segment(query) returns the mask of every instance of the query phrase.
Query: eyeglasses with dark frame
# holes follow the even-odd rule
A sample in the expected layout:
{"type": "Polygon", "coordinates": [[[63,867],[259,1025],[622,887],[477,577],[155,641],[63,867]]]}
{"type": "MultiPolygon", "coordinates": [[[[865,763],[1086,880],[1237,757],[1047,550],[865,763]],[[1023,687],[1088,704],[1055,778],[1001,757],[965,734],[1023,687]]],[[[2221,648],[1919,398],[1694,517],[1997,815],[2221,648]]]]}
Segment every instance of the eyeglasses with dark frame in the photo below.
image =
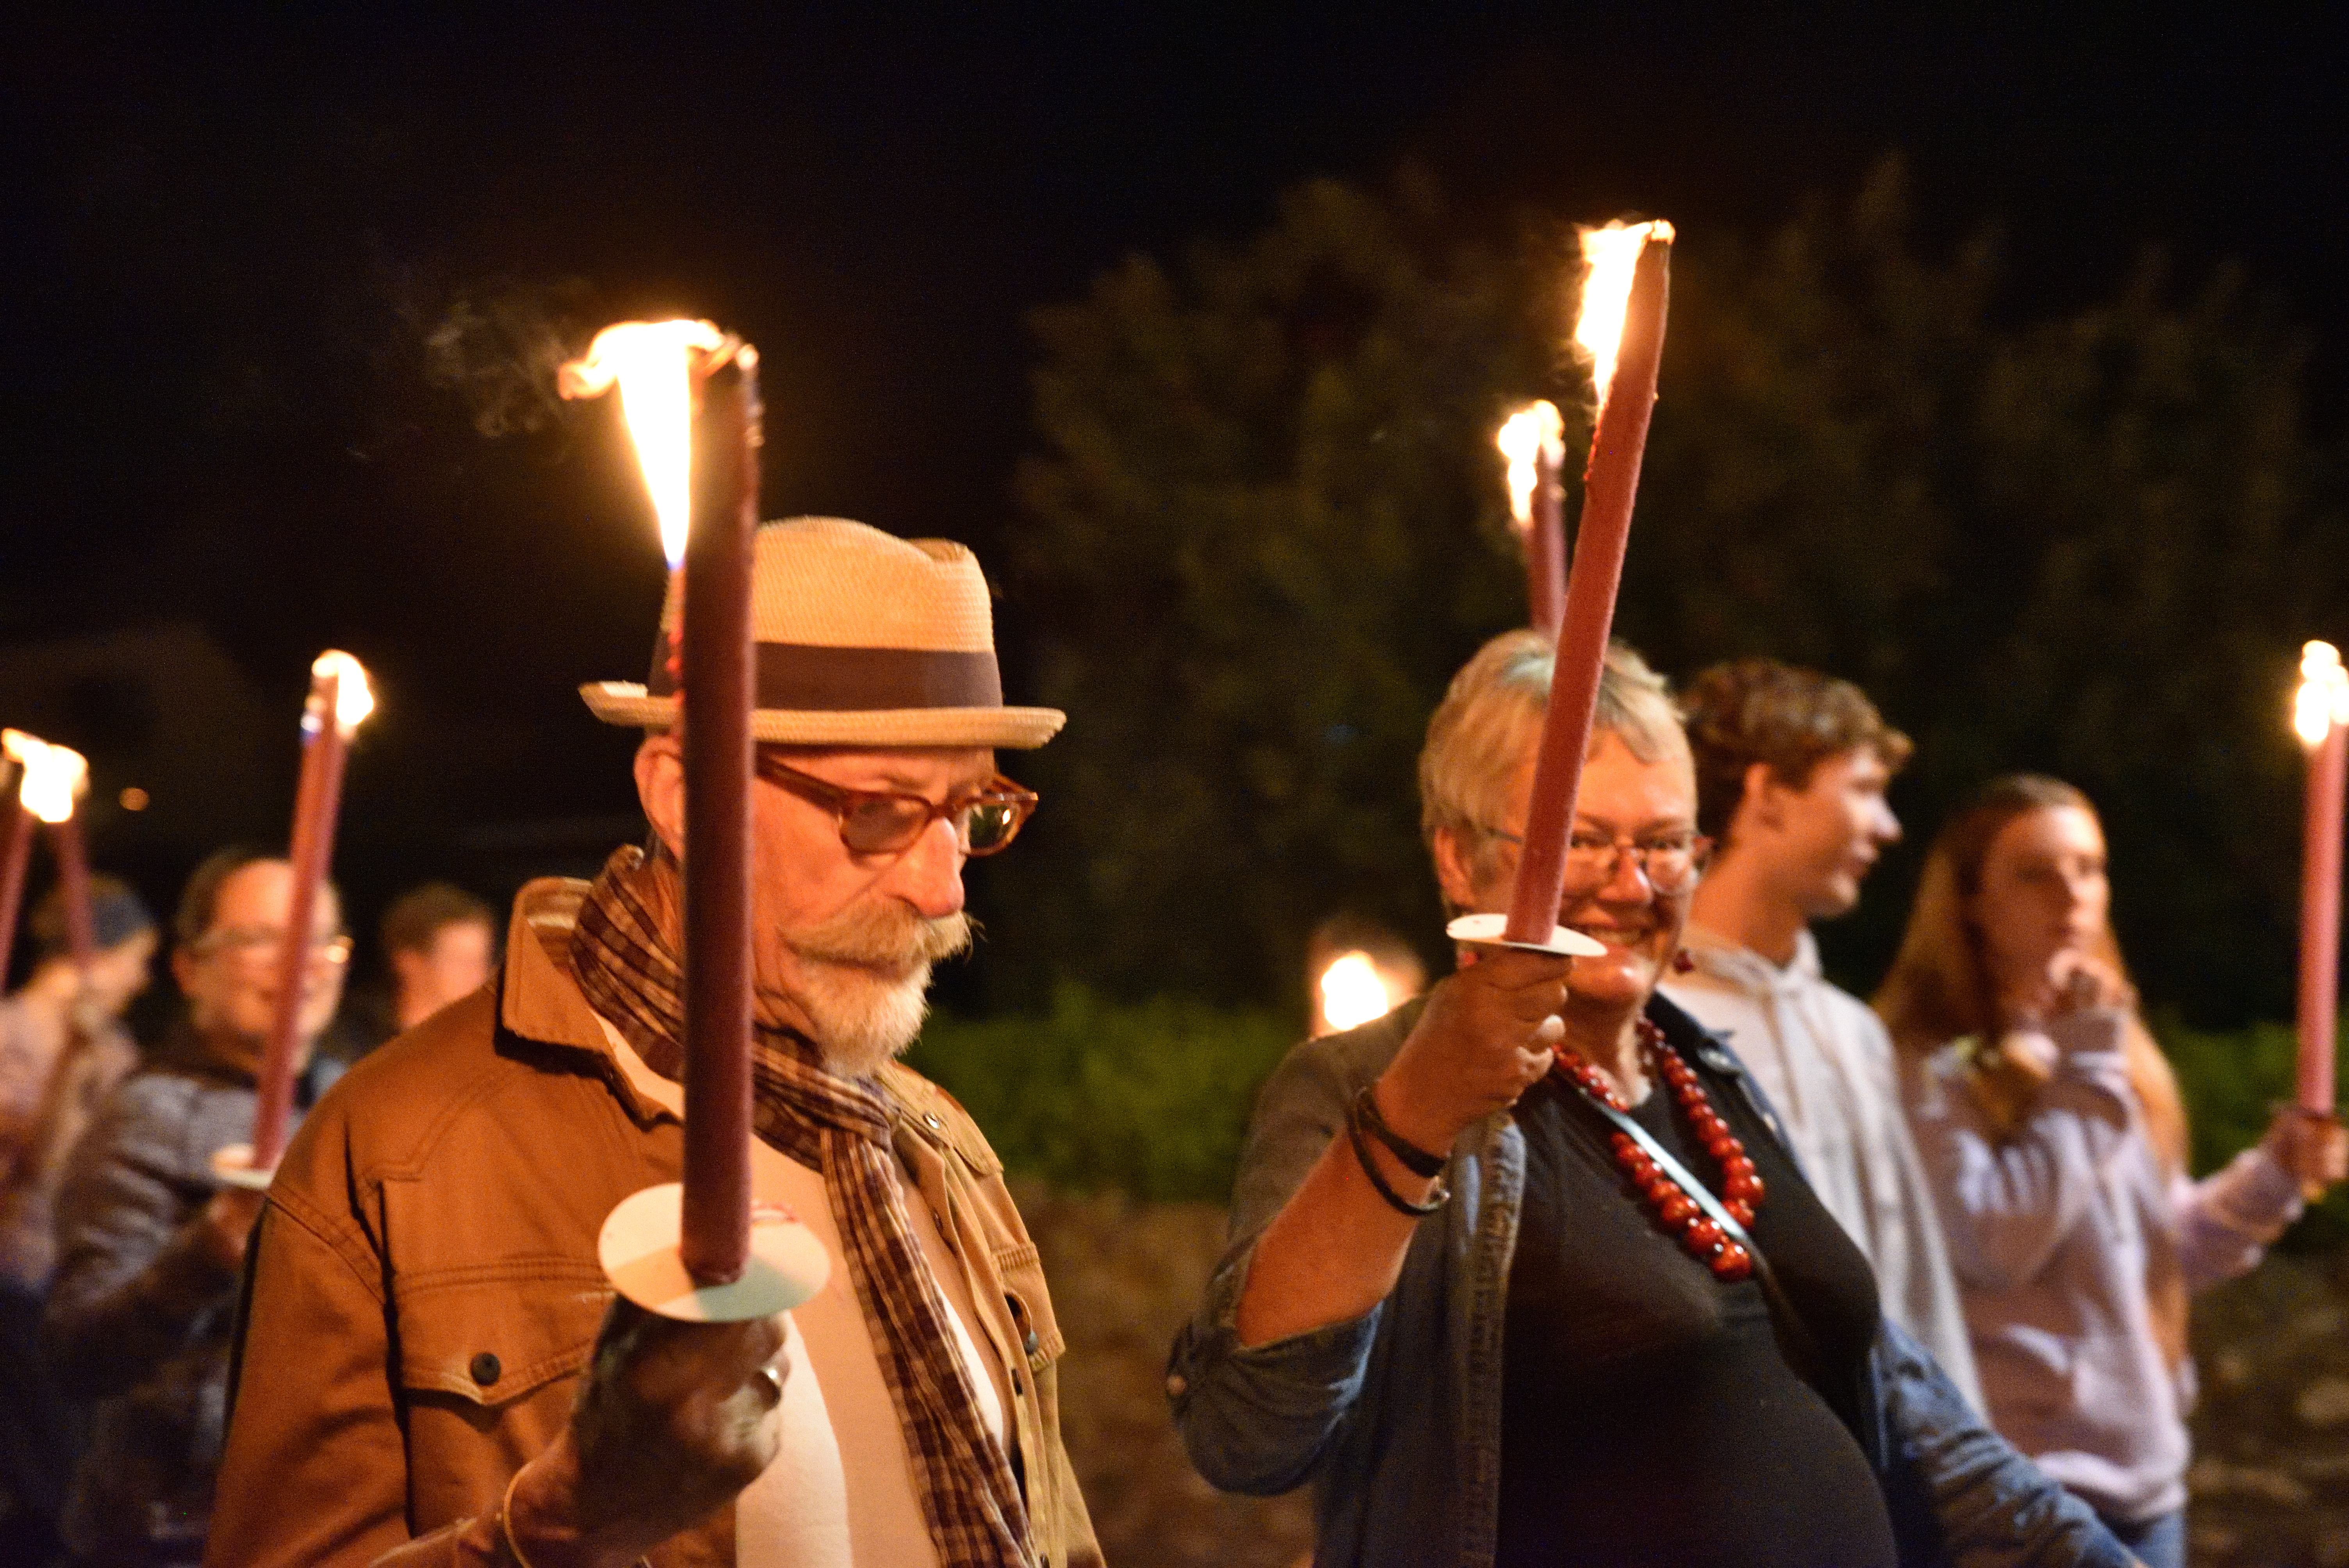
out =
{"type": "Polygon", "coordinates": [[[999,775],[950,793],[942,803],[911,792],[860,790],[840,786],[790,767],[777,753],[764,747],[754,748],[756,776],[833,814],[844,847],[858,854],[892,854],[911,848],[936,820],[952,820],[961,851],[975,858],[991,855],[1009,846],[1039,803],[1039,796],[999,775]]]}
{"type": "MultiPolygon", "coordinates": [[[[1566,859],[1568,890],[1588,892],[1612,882],[1623,855],[1630,855],[1651,888],[1659,894],[1683,892],[1706,868],[1714,847],[1713,839],[1691,831],[1669,832],[1640,839],[1578,830],[1570,834],[1566,859]]],[[[1522,846],[1522,836],[1496,829],[1485,829],[1492,837],[1522,846]]]]}

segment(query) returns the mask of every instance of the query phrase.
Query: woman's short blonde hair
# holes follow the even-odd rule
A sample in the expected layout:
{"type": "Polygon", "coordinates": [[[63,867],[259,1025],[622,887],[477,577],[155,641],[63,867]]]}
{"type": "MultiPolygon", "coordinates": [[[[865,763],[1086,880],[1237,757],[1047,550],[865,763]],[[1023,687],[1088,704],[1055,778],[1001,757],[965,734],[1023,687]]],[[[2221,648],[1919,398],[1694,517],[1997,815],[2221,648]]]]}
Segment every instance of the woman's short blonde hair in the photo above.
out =
{"type": "MultiPolygon", "coordinates": [[[[1438,830],[1451,830],[1477,861],[1490,852],[1495,834],[1505,827],[1513,779],[1543,725],[1554,669],[1554,645],[1531,629],[1519,629],[1493,638],[1456,674],[1430,723],[1419,766],[1423,835],[1432,851],[1438,830]]],[[[1666,683],[1630,646],[1617,641],[1609,648],[1599,682],[1590,744],[1611,733],[1645,764],[1689,758],[1687,738],[1666,683]]]]}

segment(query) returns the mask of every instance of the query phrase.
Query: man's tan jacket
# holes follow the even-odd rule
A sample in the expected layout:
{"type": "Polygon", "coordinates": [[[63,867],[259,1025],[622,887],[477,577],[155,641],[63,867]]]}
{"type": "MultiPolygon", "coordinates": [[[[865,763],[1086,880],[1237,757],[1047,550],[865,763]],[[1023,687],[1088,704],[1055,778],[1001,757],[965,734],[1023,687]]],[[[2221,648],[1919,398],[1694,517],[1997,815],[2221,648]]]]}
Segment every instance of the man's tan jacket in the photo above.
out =
{"type": "MultiPolygon", "coordinates": [[[[283,1159],[254,1245],[233,1409],[206,1563],[223,1568],[307,1568],[318,1564],[510,1563],[497,1517],[509,1480],[564,1426],[611,1292],[596,1259],[596,1235],[612,1207],[641,1188],[678,1179],[683,1144],[676,1118],[634,1091],[567,966],[567,944],[585,883],[545,879],[519,895],[501,982],[439,1015],[360,1063],[316,1108],[283,1159]]],[[[881,1076],[896,1115],[896,1150],[954,1240],[983,1329],[1010,1376],[1034,1559],[1053,1568],[1099,1563],[1099,1551],[1060,1435],[1056,1363],[1063,1349],[1039,1260],[985,1139],[949,1095],[895,1065],[881,1076]]],[[[731,1509],[653,1553],[655,1568],[732,1564],[731,1509]]]]}

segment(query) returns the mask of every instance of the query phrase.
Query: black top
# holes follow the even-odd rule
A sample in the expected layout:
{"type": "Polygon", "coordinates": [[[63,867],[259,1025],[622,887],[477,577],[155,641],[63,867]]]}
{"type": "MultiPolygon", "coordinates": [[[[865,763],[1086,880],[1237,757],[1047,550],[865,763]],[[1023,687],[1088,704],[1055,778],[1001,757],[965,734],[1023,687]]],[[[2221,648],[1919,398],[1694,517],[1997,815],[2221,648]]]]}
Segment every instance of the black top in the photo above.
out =
{"type": "MultiPolygon", "coordinates": [[[[1724,1284],[1656,1223],[1610,1153],[1607,1123],[1559,1074],[1523,1096],[1514,1114],[1526,1145],[1526,1195],[1506,1300],[1498,1568],[1656,1564],[1685,1568],[1891,1568],[1897,1556],[1881,1491],[1837,1404],[1855,1397],[1880,1311],[1871,1270],[1733,1087],[1694,1061],[1712,1103],[1743,1139],[1767,1188],[1752,1232],[1816,1345],[1820,1363],[1806,1382],[1782,1353],[1757,1283],[1724,1284]]],[[[1717,1196],[1722,1177],[1661,1080],[1631,1115],[1717,1196]]]]}

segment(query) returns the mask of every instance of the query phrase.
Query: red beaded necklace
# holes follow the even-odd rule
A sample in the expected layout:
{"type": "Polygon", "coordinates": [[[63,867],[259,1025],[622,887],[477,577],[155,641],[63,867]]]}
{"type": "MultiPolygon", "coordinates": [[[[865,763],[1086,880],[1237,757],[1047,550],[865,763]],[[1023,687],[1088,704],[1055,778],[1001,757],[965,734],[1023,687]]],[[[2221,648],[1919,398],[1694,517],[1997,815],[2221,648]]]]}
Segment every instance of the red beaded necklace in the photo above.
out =
{"type": "MultiPolygon", "coordinates": [[[[1750,1228],[1764,1197],[1764,1185],[1738,1136],[1713,1109],[1698,1077],[1679,1054],[1667,1047],[1661,1028],[1643,1016],[1635,1026],[1650,1071],[1666,1085],[1722,1175],[1721,1206],[1743,1227],[1750,1228]]],[[[1646,1202],[1654,1221],[1723,1282],[1742,1281],[1753,1274],[1753,1258],[1744,1246],[1730,1237],[1629,1133],[1617,1130],[1610,1139],[1614,1160],[1646,1202]]],[[[1629,1109],[1608,1078],[1580,1055],[1561,1047],[1555,1057],[1561,1072],[1588,1097],[1627,1115],[1629,1109]]]]}

